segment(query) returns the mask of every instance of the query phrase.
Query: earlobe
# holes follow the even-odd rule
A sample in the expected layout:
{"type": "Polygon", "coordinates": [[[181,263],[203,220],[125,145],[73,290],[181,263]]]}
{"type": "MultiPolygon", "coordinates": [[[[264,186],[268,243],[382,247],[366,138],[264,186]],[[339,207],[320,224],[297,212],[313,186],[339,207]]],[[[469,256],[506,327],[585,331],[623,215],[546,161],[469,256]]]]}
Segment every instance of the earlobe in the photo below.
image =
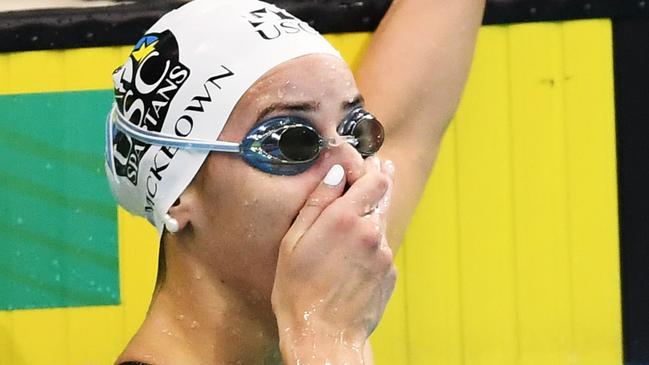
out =
{"type": "Polygon", "coordinates": [[[173,234],[177,233],[180,229],[178,220],[174,218],[173,218],[168,214],[166,214],[163,221],[164,221],[164,225],[166,230],[173,234]]]}
{"type": "Polygon", "coordinates": [[[183,199],[180,196],[174,203],[167,213],[163,219],[164,226],[166,230],[172,234],[175,234],[183,230],[189,222],[190,218],[188,212],[192,210],[188,208],[188,204],[191,199],[183,199]]]}

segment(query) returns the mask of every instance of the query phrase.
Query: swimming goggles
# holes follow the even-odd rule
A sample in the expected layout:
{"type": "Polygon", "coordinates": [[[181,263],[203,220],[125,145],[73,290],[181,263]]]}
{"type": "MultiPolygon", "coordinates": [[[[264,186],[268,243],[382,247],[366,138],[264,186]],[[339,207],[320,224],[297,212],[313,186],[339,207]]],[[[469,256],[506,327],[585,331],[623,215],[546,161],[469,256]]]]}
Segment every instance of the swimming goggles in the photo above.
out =
{"type": "MultiPolygon", "coordinates": [[[[356,108],[349,112],[337,128],[338,137],[332,138],[323,138],[307,119],[297,116],[283,116],[273,117],[263,121],[251,129],[240,143],[220,141],[209,141],[181,138],[138,128],[128,120],[114,107],[110,116],[113,125],[125,134],[144,143],[184,149],[237,153],[251,166],[268,173],[276,175],[294,175],[304,172],[315,163],[323,149],[349,143],[365,158],[376,153],[384,142],[384,129],[377,119],[361,107],[356,108]]],[[[116,131],[112,130],[113,137],[116,131]]]]}

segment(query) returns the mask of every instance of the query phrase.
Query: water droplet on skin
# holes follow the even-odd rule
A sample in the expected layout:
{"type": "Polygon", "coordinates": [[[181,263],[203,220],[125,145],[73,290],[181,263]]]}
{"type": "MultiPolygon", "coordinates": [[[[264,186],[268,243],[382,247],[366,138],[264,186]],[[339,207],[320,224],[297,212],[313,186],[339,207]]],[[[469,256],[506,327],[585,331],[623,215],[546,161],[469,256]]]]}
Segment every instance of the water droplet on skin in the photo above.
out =
{"type": "Polygon", "coordinates": [[[184,320],[185,316],[182,314],[178,314],[176,317],[176,319],[180,321],[184,320]]]}
{"type": "Polygon", "coordinates": [[[192,321],[191,325],[190,323],[190,328],[195,329],[200,327],[200,324],[196,321],[192,321]]]}

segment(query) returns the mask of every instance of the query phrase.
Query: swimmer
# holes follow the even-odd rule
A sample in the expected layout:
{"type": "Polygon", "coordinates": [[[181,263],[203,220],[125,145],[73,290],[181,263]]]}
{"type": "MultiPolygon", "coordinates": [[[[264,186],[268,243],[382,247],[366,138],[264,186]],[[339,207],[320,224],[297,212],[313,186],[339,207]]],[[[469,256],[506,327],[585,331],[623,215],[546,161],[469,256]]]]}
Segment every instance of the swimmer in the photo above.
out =
{"type": "Polygon", "coordinates": [[[376,32],[355,77],[335,49],[309,25],[276,6],[255,0],[195,0],[162,17],[140,40],[124,64],[114,72],[115,100],[107,119],[106,168],[110,185],[120,205],[133,214],[145,217],[160,233],[160,256],[156,287],[145,320],[115,364],[373,364],[368,338],[378,324],[395,285],[396,274],[393,259],[435,161],[444,132],[456,109],[469,71],[485,0],[395,0],[376,32]]]}

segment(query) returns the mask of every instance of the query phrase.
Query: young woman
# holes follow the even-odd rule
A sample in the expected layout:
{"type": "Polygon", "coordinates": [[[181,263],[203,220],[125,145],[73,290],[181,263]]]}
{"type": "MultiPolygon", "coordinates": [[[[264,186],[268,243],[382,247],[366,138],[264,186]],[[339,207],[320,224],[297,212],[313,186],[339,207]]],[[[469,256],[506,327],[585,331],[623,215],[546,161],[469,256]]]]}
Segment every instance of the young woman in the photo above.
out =
{"type": "Polygon", "coordinates": [[[145,321],[116,364],[372,364],[367,339],[379,322],[396,280],[393,258],[432,167],[445,129],[457,107],[470,64],[485,0],[395,0],[377,30],[356,77],[334,49],[307,24],[273,5],[254,0],[196,0],[163,17],[138,43],[126,63],[114,73],[116,101],[107,121],[107,173],[118,202],[132,213],[146,217],[161,233],[161,255],[156,289],[145,321]]]}

